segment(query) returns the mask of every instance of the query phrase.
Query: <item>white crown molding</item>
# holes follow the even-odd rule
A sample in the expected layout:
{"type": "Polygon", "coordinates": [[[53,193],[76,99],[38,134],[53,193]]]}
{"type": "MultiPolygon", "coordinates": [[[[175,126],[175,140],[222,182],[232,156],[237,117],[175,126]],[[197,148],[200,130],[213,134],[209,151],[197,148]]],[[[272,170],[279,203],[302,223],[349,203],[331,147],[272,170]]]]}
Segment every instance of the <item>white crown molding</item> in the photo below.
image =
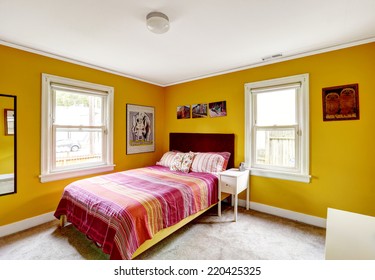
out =
{"type": "Polygon", "coordinates": [[[216,72],[211,74],[194,77],[190,79],[182,80],[172,83],[162,85],[165,87],[184,83],[188,82],[221,75],[240,71],[250,69],[267,65],[300,58],[314,55],[347,48],[365,44],[375,42],[375,37],[365,39],[351,42],[318,49],[303,52],[287,55],[278,56],[277,58],[269,60],[262,61],[251,64],[236,68],[229,69],[225,71],[216,72]]]}
{"type": "Polygon", "coordinates": [[[136,80],[150,84],[152,84],[157,86],[164,87],[164,85],[160,84],[150,81],[133,76],[117,71],[106,68],[92,64],[73,59],[59,55],[43,51],[29,47],[14,43],[6,41],[0,39],[0,45],[2,45],[21,50],[32,53],[51,58],[78,65],[105,72],[108,73],[124,77],[131,79],[136,80]]]}
{"type": "Polygon", "coordinates": [[[223,71],[215,72],[210,74],[198,76],[187,79],[174,82],[170,83],[162,84],[140,78],[133,76],[117,71],[84,62],[47,52],[36,49],[18,44],[10,42],[0,39],[0,44],[25,51],[56,59],[90,68],[109,73],[128,78],[151,84],[162,87],[166,87],[184,83],[202,79],[240,71],[272,64],[295,59],[304,57],[323,53],[369,43],[375,42],[375,37],[372,37],[364,39],[350,42],[344,44],[340,44],[328,47],[292,54],[279,56],[275,59],[267,60],[258,62],[240,67],[230,69],[223,71]]]}

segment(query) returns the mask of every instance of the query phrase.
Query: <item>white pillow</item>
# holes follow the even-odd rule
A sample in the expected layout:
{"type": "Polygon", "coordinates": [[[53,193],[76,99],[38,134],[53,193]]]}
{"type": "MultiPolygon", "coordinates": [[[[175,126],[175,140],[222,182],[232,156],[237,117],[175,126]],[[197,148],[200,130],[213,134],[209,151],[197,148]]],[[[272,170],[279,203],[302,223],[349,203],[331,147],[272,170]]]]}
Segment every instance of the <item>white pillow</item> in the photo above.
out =
{"type": "Polygon", "coordinates": [[[177,152],[169,151],[165,153],[164,154],[160,160],[161,161],[156,162],[156,166],[157,165],[168,167],[170,168],[173,162],[175,155],[176,157],[177,152]]]}

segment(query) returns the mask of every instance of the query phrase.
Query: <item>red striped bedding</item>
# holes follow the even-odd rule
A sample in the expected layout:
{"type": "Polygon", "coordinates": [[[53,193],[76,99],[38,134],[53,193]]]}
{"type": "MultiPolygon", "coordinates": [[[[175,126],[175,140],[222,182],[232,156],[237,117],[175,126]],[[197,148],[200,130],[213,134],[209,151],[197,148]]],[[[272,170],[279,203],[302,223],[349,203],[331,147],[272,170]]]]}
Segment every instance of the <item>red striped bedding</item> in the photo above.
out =
{"type": "Polygon", "coordinates": [[[62,215],[66,215],[68,220],[79,230],[102,247],[103,252],[110,255],[110,259],[131,259],[132,255],[142,243],[151,238],[159,231],[175,224],[187,217],[208,207],[217,202],[217,177],[213,174],[197,172],[184,173],[176,171],[170,171],[167,167],[157,166],[153,166],[104,175],[81,180],[69,184],[64,190],[62,197],[54,214],[57,219],[62,215]]]}

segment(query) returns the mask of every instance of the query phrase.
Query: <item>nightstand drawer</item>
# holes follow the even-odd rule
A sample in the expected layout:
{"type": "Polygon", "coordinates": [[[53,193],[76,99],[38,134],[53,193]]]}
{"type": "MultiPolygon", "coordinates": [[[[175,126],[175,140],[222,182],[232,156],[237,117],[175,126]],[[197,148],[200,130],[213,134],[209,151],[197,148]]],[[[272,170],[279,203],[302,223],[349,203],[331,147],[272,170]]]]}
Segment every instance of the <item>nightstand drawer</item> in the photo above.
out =
{"type": "Polygon", "coordinates": [[[247,172],[246,172],[236,177],[231,176],[221,175],[220,179],[221,181],[221,191],[224,192],[235,194],[240,192],[246,189],[248,184],[249,176],[247,172]]]}
{"type": "Polygon", "coordinates": [[[221,183],[222,191],[224,187],[228,185],[231,186],[232,186],[232,188],[236,186],[237,184],[237,179],[236,177],[222,176],[221,177],[221,183]]]}
{"type": "Polygon", "coordinates": [[[224,183],[222,179],[221,184],[221,191],[227,193],[234,194],[236,193],[236,189],[233,186],[236,186],[236,184],[234,181],[234,185],[233,185],[233,181],[231,184],[225,183],[224,183]]]}

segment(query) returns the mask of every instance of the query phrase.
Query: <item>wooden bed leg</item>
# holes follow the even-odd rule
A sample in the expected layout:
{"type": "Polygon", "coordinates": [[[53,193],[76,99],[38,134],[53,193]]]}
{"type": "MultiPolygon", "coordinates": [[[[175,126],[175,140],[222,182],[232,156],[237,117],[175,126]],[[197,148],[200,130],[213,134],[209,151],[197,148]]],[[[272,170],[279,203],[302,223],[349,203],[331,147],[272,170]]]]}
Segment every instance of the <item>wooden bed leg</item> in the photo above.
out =
{"type": "Polygon", "coordinates": [[[65,225],[67,220],[66,219],[66,215],[61,215],[60,218],[60,226],[62,229],[65,225]]]}

